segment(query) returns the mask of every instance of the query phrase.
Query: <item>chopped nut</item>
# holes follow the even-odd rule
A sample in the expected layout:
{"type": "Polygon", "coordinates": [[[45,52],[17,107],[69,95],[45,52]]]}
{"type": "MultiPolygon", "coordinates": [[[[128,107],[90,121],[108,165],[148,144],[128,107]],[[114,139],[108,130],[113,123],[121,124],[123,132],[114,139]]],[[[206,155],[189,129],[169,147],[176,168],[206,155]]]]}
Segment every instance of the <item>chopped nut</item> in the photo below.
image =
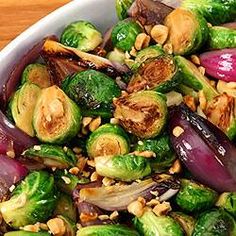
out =
{"type": "Polygon", "coordinates": [[[51,168],[53,172],[55,172],[57,168],[55,167],[53,167],[51,168]]]}
{"type": "Polygon", "coordinates": [[[155,206],[161,203],[156,199],[152,199],[152,200],[146,203],[146,206],[151,206],[149,207],[154,206],[155,206]]]}
{"type": "Polygon", "coordinates": [[[76,226],[78,230],[82,228],[82,225],[78,223],[77,222],[76,226]]]}
{"type": "Polygon", "coordinates": [[[144,207],[146,204],[146,200],[142,197],[138,197],[137,201],[141,202],[144,207]]]}
{"type": "Polygon", "coordinates": [[[88,126],[91,122],[92,121],[92,117],[83,117],[82,122],[83,127],[84,127],[88,126]]]}
{"type": "Polygon", "coordinates": [[[68,147],[64,146],[63,149],[64,152],[67,152],[68,151],[68,147]]]}
{"type": "Polygon", "coordinates": [[[150,40],[150,36],[144,33],[140,33],[136,38],[135,44],[135,48],[138,50],[140,50],[149,46],[150,40]]]}
{"type": "Polygon", "coordinates": [[[95,161],[93,160],[87,160],[87,164],[92,167],[95,167],[95,161]]]}
{"type": "Polygon", "coordinates": [[[15,158],[15,153],[12,149],[11,151],[7,151],[6,153],[8,157],[13,158],[15,158]]]}
{"type": "Polygon", "coordinates": [[[34,145],[33,149],[37,151],[40,151],[41,149],[40,145],[34,145]]]}
{"type": "Polygon", "coordinates": [[[175,137],[179,137],[183,132],[184,134],[184,129],[181,127],[180,126],[176,126],[173,130],[172,132],[175,137]]]}
{"type": "Polygon", "coordinates": [[[104,220],[108,220],[109,218],[109,216],[107,215],[99,215],[98,218],[103,221],[104,220]]]}
{"type": "Polygon", "coordinates": [[[199,96],[199,105],[202,111],[204,111],[206,109],[207,103],[207,99],[206,98],[203,90],[200,90],[198,94],[199,96]]]}
{"type": "Polygon", "coordinates": [[[198,67],[198,69],[202,75],[206,75],[205,74],[206,69],[202,66],[198,67]]]}
{"type": "Polygon", "coordinates": [[[112,179],[107,177],[104,177],[102,181],[103,185],[105,186],[109,186],[113,184],[114,183],[116,182],[112,179]]]}
{"type": "Polygon", "coordinates": [[[168,27],[167,27],[163,25],[156,25],[152,28],[151,32],[151,36],[155,41],[157,43],[162,45],[166,42],[168,35],[169,32],[168,27]]]}
{"type": "Polygon", "coordinates": [[[89,131],[88,131],[87,127],[83,127],[82,125],[81,132],[83,135],[87,135],[89,131]]]}
{"type": "Polygon", "coordinates": [[[74,167],[70,169],[69,168],[69,173],[73,174],[74,175],[78,175],[79,171],[79,168],[78,167],[74,167]]]}
{"type": "Polygon", "coordinates": [[[171,43],[168,43],[163,46],[164,51],[168,54],[172,54],[173,52],[173,47],[171,43]]]}
{"type": "Polygon", "coordinates": [[[153,196],[158,197],[159,194],[158,191],[150,191],[150,192],[153,196]]]}
{"type": "Polygon", "coordinates": [[[86,157],[76,155],[76,156],[78,159],[78,161],[76,165],[79,169],[81,172],[83,170],[87,163],[87,158],[84,158],[86,157]]]}
{"type": "Polygon", "coordinates": [[[130,55],[134,57],[136,57],[137,53],[136,49],[134,48],[136,47],[132,47],[131,52],[130,50],[130,55]]]}
{"type": "Polygon", "coordinates": [[[175,161],[169,170],[169,173],[172,174],[177,174],[181,172],[182,168],[181,169],[181,164],[179,159],[175,160],[175,161]]]}
{"type": "Polygon", "coordinates": [[[119,215],[118,211],[115,211],[111,213],[109,218],[111,219],[109,220],[115,220],[119,215]]]}
{"type": "Polygon", "coordinates": [[[81,223],[82,221],[83,223],[95,220],[98,218],[98,214],[96,213],[92,213],[84,214],[86,213],[81,213],[80,216],[81,223]]]}
{"type": "Polygon", "coordinates": [[[201,64],[200,59],[197,55],[192,55],[191,58],[191,60],[194,64],[199,65],[201,64]]]}
{"type": "Polygon", "coordinates": [[[141,151],[143,152],[138,151],[134,151],[134,155],[141,156],[146,157],[144,158],[149,158],[156,157],[156,154],[152,151],[141,151]]]}
{"type": "Polygon", "coordinates": [[[79,154],[82,152],[82,149],[78,147],[74,147],[73,150],[74,153],[79,154]]]}
{"type": "Polygon", "coordinates": [[[184,102],[191,110],[195,112],[196,110],[196,105],[194,97],[190,96],[191,95],[188,95],[184,96],[184,102]]]}
{"type": "Polygon", "coordinates": [[[71,182],[70,178],[65,176],[63,176],[61,177],[66,184],[70,184],[71,182]]]}
{"type": "Polygon", "coordinates": [[[40,228],[41,229],[47,231],[49,230],[48,226],[46,225],[48,224],[42,223],[38,223],[40,228]]]}
{"type": "Polygon", "coordinates": [[[132,202],[129,204],[127,208],[128,212],[138,217],[141,217],[143,215],[144,211],[144,207],[142,203],[138,201],[133,201],[135,202],[132,202]]]}
{"type": "Polygon", "coordinates": [[[111,124],[119,124],[119,119],[115,118],[111,118],[110,121],[111,124]]]}
{"type": "Polygon", "coordinates": [[[100,116],[96,118],[90,122],[89,126],[89,130],[92,132],[96,130],[101,124],[101,117],[100,116]]]}
{"type": "Polygon", "coordinates": [[[97,172],[93,172],[90,177],[91,182],[92,181],[96,181],[98,179],[99,175],[98,176],[97,172]]]}
{"type": "Polygon", "coordinates": [[[216,81],[212,80],[209,81],[209,82],[211,86],[215,88],[216,86],[216,81]]]}
{"type": "Polygon", "coordinates": [[[152,25],[145,25],[144,27],[146,32],[148,32],[146,33],[150,35],[151,33],[151,31],[153,27],[152,25]]]}
{"type": "Polygon", "coordinates": [[[65,224],[63,220],[59,218],[52,218],[54,219],[50,219],[47,223],[47,225],[51,233],[56,236],[63,236],[65,234],[66,230],[65,224]]]}
{"type": "Polygon", "coordinates": [[[12,193],[15,188],[15,185],[11,185],[9,189],[10,193],[11,191],[12,193]]]}
{"type": "Polygon", "coordinates": [[[153,212],[158,216],[167,215],[167,213],[171,211],[172,209],[169,202],[164,202],[162,203],[157,205],[153,208],[153,212]]]}
{"type": "Polygon", "coordinates": [[[208,22],[207,21],[207,25],[210,29],[212,26],[212,24],[208,22]]]}
{"type": "Polygon", "coordinates": [[[34,225],[27,225],[22,228],[22,230],[32,232],[39,232],[40,229],[38,225],[36,224],[34,225]]]}
{"type": "Polygon", "coordinates": [[[83,170],[82,175],[83,177],[88,178],[90,176],[90,172],[84,171],[83,170]]]}

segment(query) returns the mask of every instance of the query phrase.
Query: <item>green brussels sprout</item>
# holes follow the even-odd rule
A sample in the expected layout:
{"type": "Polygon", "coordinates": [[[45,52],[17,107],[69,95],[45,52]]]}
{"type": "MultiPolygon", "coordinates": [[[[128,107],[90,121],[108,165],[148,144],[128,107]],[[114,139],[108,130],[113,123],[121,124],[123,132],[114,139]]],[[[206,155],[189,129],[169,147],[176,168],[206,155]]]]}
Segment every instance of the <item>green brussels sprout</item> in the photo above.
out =
{"type": "Polygon", "coordinates": [[[125,128],[125,130],[139,137],[144,139],[153,138],[159,135],[166,123],[167,117],[167,107],[165,99],[162,95],[154,91],[141,91],[139,92],[133,93],[126,96],[123,96],[114,101],[115,108],[114,117],[119,120],[120,124],[125,128]]]}
{"type": "Polygon", "coordinates": [[[44,171],[34,171],[29,174],[15,189],[12,193],[11,198],[7,201],[0,203],[0,212],[4,220],[13,228],[17,229],[21,227],[39,222],[43,222],[49,218],[52,214],[55,208],[57,200],[56,191],[54,185],[54,180],[53,176],[48,173],[44,171]]]}
{"type": "Polygon", "coordinates": [[[126,56],[125,58],[125,53],[122,51],[116,48],[113,48],[115,49],[107,54],[107,58],[112,62],[117,62],[121,64],[124,64],[125,60],[126,56]]]}
{"type": "Polygon", "coordinates": [[[91,51],[95,49],[98,45],[102,43],[102,36],[101,34],[96,28],[93,24],[87,21],[77,21],[70,24],[66,27],[62,33],[60,40],[61,43],[67,46],[73,47],[85,52],[91,51]]]}
{"type": "Polygon", "coordinates": [[[132,77],[128,85],[127,90],[129,93],[136,92],[141,90],[150,89],[160,92],[165,93],[170,91],[174,88],[181,82],[182,78],[179,73],[177,65],[174,61],[172,56],[166,55],[161,55],[156,58],[147,60],[141,65],[137,71],[132,77]]]}
{"type": "Polygon", "coordinates": [[[234,48],[236,47],[236,31],[235,29],[231,29],[224,27],[220,26],[217,26],[209,28],[209,35],[208,44],[209,48],[214,49],[234,48]]]}
{"type": "Polygon", "coordinates": [[[156,157],[149,159],[152,170],[156,172],[161,172],[165,170],[171,166],[176,157],[171,146],[170,139],[168,135],[164,135],[160,137],[158,137],[155,139],[149,139],[141,141],[139,141],[135,148],[136,151],[141,151],[139,152],[146,151],[151,151],[155,153],[156,157]]]}
{"type": "Polygon", "coordinates": [[[134,1],[135,0],[116,0],[116,11],[117,15],[120,20],[126,19],[128,16],[128,10],[131,6],[134,1]]]}
{"type": "Polygon", "coordinates": [[[191,216],[185,214],[181,212],[171,212],[170,215],[175,221],[179,223],[184,231],[186,236],[192,236],[193,231],[195,226],[196,220],[191,216]]]}
{"type": "Polygon", "coordinates": [[[97,225],[95,226],[88,226],[81,229],[77,231],[77,235],[75,236],[109,236],[113,235],[118,236],[139,236],[138,232],[125,226],[119,225],[97,225]]]}
{"type": "Polygon", "coordinates": [[[64,234],[62,235],[69,236],[76,236],[77,226],[76,228],[76,224],[75,222],[77,221],[73,221],[69,218],[61,215],[58,215],[57,218],[59,218],[63,220],[65,226],[65,230],[66,229],[64,234]]]}
{"type": "Polygon", "coordinates": [[[196,91],[192,88],[181,83],[182,84],[180,84],[174,89],[177,91],[186,96],[187,95],[188,95],[195,98],[196,99],[198,99],[199,96],[198,95],[197,91],[196,91]]]}
{"type": "Polygon", "coordinates": [[[49,236],[51,235],[47,232],[38,232],[22,231],[14,231],[6,233],[5,232],[4,236],[49,236]]]}
{"type": "Polygon", "coordinates": [[[210,209],[215,203],[217,199],[218,195],[215,191],[207,187],[192,181],[186,179],[182,179],[181,182],[181,187],[176,197],[176,202],[181,208],[182,209],[189,212],[201,212],[199,211],[210,209]]]}
{"type": "Polygon", "coordinates": [[[180,226],[175,220],[168,216],[157,216],[151,211],[147,211],[140,217],[135,217],[134,221],[134,225],[141,235],[146,236],[158,235],[159,236],[183,236],[184,234],[180,226]]]}
{"type": "Polygon", "coordinates": [[[236,192],[224,192],[226,193],[222,193],[219,197],[218,201],[216,202],[216,206],[220,207],[224,209],[230,213],[235,217],[236,217],[236,192]]]}
{"type": "Polygon", "coordinates": [[[225,211],[221,209],[212,209],[212,210],[202,213],[198,219],[195,226],[192,236],[232,236],[236,235],[236,226],[235,221],[231,215],[225,211]]]}
{"type": "Polygon", "coordinates": [[[129,153],[129,138],[128,136],[122,128],[117,125],[111,124],[106,124],[101,126],[92,133],[89,138],[87,142],[87,152],[89,156],[89,157],[93,158],[99,156],[110,155],[114,155],[125,154],[129,153]]]}
{"type": "Polygon", "coordinates": [[[114,97],[119,97],[121,93],[120,89],[113,79],[102,73],[94,70],[87,70],[75,74],[63,81],[62,87],[66,94],[74,101],[81,106],[84,115],[93,116],[111,117],[112,101],[114,97]]]}
{"type": "Polygon", "coordinates": [[[109,177],[112,178],[124,181],[130,181],[140,179],[150,174],[151,174],[151,169],[150,165],[148,161],[145,157],[133,155],[134,154],[129,154],[125,155],[105,156],[96,157],[95,160],[95,164],[96,172],[101,176],[109,177]]]}
{"type": "Polygon", "coordinates": [[[37,85],[33,84],[25,83],[20,89],[16,91],[11,100],[9,106],[11,115],[17,127],[26,133],[30,136],[35,136],[35,134],[32,123],[33,118],[33,114],[35,107],[37,99],[40,96],[41,90],[37,85]]]}
{"type": "Polygon", "coordinates": [[[68,141],[77,135],[79,131],[80,127],[81,119],[82,119],[79,107],[70,99],[66,95],[61,89],[56,86],[51,86],[51,87],[43,89],[40,95],[36,104],[33,116],[33,124],[36,134],[40,141],[55,144],[62,144],[68,141]]]}
{"type": "Polygon", "coordinates": [[[184,0],[181,3],[181,7],[195,11],[199,13],[204,16],[207,21],[214,25],[219,25],[226,22],[234,21],[236,17],[236,2],[233,0],[184,0]]]}
{"type": "Polygon", "coordinates": [[[52,84],[51,78],[46,66],[42,64],[38,63],[34,63],[36,64],[29,64],[24,70],[22,74],[21,83],[22,84],[26,83],[26,82],[35,84],[41,88],[46,88],[51,86],[52,84]]]}
{"type": "Polygon", "coordinates": [[[51,167],[55,167],[61,169],[66,169],[66,168],[75,166],[77,159],[75,155],[72,151],[72,150],[66,147],[63,148],[59,146],[45,144],[41,144],[41,145],[34,146],[24,151],[23,155],[29,158],[35,159],[36,161],[38,160],[44,164],[46,166],[51,167]]]}
{"type": "Polygon", "coordinates": [[[177,8],[170,13],[166,18],[164,23],[169,29],[169,35],[166,43],[172,45],[173,49],[173,53],[177,55],[183,55],[190,54],[195,52],[201,48],[208,38],[209,30],[207,25],[207,21],[199,14],[182,8],[177,8]]]}
{"type": "Polygon", "coordinates": [[[201,73],[198,69],[193,63],[181,56],[175,56],[175,60],[180,70],[183,77],[183,79],[182,83],[198,91],[201,90],[203,90],[205,96],[208,101],[213,99],[214,97],[218,95],[218,93],[210,84],[205,76],[201,74],[201,73]]]}
{"type": "Polygon", "coordinates": [[[134,45],[136,40],[137,35],[142,32],[142,29],[139,24],[134,21],[130,20],[125,20],[117,23],[114,27],[112,31],[111,39],[114,47],[124,51],[130,51],[134,45]]]}

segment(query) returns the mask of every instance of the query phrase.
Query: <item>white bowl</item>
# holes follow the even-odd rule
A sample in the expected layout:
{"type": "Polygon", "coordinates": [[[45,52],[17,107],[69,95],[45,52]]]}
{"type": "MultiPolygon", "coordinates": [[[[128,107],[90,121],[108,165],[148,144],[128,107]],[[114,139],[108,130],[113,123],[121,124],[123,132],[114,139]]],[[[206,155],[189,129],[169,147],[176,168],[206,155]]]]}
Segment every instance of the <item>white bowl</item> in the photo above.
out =
{"type": "Polygon", "coordinates": [[[35,24],[29,28],[5,47],[0,53],[0,78],[7,78],[12,70],[16,64],[18,64],[23,55],[27,53],[35,44],[45,37],[54,34],[59,35],[66,25],[74,21],[79,20],[87,20],[91,22],[97,26],[100,31],[104,32],[117,21],[115,9],[115,0],[77,0],[69,3],[53,12],[39,21],[35,24]]]}

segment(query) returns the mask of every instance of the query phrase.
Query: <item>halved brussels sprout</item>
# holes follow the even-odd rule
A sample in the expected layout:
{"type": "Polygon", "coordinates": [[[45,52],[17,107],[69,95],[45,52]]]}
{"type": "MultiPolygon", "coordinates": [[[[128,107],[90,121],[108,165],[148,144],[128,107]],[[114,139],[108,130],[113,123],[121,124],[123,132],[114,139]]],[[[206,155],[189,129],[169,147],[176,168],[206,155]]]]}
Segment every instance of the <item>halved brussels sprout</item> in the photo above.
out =
{"type": "Polygon", "coordinates": [[[183,55],[190,54],[196,51],[201,48],[208,38],[209,31],[206,20],[199,14],[182,8],[177,8],[168,15],[165,20],[165,24],[169,29],[169,35],[166,44],[172,45],[173,53],[177,55],[183,55]]]}
{"type": "Polygon", "coordinates": [[[141,92],[134,93],[118,98],[114,103],[116,108],[114,113],[114,117],[118,119],[121,125],[129,132],[141,138],[153,138],[157,136],[162,130],[165,125],[167,117],[167,106],[164,97],[160,94],[154,91],[139,91],[141,92]]]}
{"type": "Polygon", "coordinates": [[[6,233],[5,232],[4,236],[49,236],[51,235],[47,232],[38,232],[22,231],[14,231],[6,233]]]}
{"type": "Polygon", "coordinates": [[[80,105],[84,115],[92,116],[91,115],[97,116],[99,115],[103,117],[110,117],[112,108],[112,101],[114,97],[118,97],[121,93],[120,89],[113,79],[102,73],[94,70],[88,70],[75,74],[72,76],[67,78],[63,83],[62,87],[66,94],[78,104],[80,105]]]}
{"type": "Polygon", "coordinates": [[[33,118],[33,125],[36,132],[36,136],[43,142],[51,143],[56,144],[62,144],[68,141],[77,135],[79,131],[80,127],[81,119],[81,115],[79,107],[69,98],[66,95],[61,89],[56,86],[51,86],[51,87],[43,89],[39,97],[35,107],[33,118]]]}
{"type": "Polygon", "coordinates": [[[12,193],[11,198],[7,201],[0,203],[0,212],[4,220],[13,228],[17,229],[21,227],[39,222],[43,222],[49,218],[52,214],[54,210],[56,205],[57,199],[56,193],[54,185],[54,180],[53,176],[48,173],[44,171],[34,171],[27,176],[15,189],[12,193]]]}
{"type": "Polygon", "coordinates": [[[11,115],[16,125],[16,126],[29,135],[33,137],[35,134],[32,123],[33,118],[33,114],[35,107],[37,99],[39,96],[41,92],[41,90],[37,85],[33,84],[25,83],[20,89],[16,91],[16,92],[12,98],[10,103],[9,106],[11,111],[11,115]]]}
{"type": "Polygon", "coordinates": [[[180,226],[175,220],[168,216],[157,216],[151,211],[147,211],[140,217],[135,217],[134,222],[135,228],[139,231],[141,235],[146,236],[156,235],[161,236],[183,236],[184,234],[180,226]]]}
{"type": "Polygon", "coordinates": [[[101,126],[92,133],[89,138],[87,142],[87,152],[89,156],[93,158],[99,156],[110,155],[114,155],[125,154],[129,153],[129,138],[128,136],[122,128],[117,125],[111,124],[106,124],[101,126]]]}
{"type": "Polygon", "coordinates": [[[134,1],[135,0],[116,0],[116,12],[119,19],[122,20],[128,17],[128,10],[134,1]]]}
{"type": "Polygon", "coordinates": [[[161,55],[157,57],[158,58],[148,60],[143,63],[139,68],[138,70],[133,76],[130,81],[128,85],[127,90],[129,93],[136,92],[142,90],[148,89],[152,89],[159,92],[169,92],[181,82],[181,77],[179,76],[178,69],[174,61],[172,56],[166,55],[161,55]]]}
{"type": "Polygon", "coordinates": [[[139,24],[134,21],[130,20],[125,20],[117,23],[114,27],[112,31],[111,39],[112,39],[113,46],[124,51],[130,51],[132,48],[134,46],[137,35],[142,32],[142,29],[139,24]]]}
{"type": "Polygon", "coordinates": [[[37,160],[41,162],[46,166],[51,167],[55,167],[61,169],[66,169],[66,168],[75,166],[77,159],[75,155],[72,151],[72,150],[66,147],[63,148],[59,146],[48,145],[46,144],[41,144],[43,145],[38,145],[30,148],[24,151],[23,155],[29,158],[35,159],[37,162],[37,160]]]}
{"type": "Polygon", "coordinates": [[[126,56],[125,58],[125,53],[122,51],[116,48],[113,48],[115,49],[107,54],[107,58],[112,62],[117,62],[121,64],[124,64],[125,60],[126,56]]]}
{"type": "Polygon", "coordinates": [[[215,203],[217,199],[218,195],[215,191],[205,186],[192,181],[186,179],[182,179],[181,183],[181,187],[176,197],[176,202],[181,208],[182,209],[188,212],[201,212],[199,211],[210,209],[215,203]]]}
{"type": "Polygon", "coordinates": [[[27,82],[30,83],[32,83],[40,87],[41,88],[46,88],[51,86],[52,84],[51,78],[46,66],[42,64],[38,63],[34,63],[36,64],[30,64],[23,70],[21,82],[23,84],[27,82]]]}
{"type": "Polygon", "coordinates": [[[66,27],[62,33],[60,40],[61,43],[67,46],[73,47],[85,52],[94,50],[98,45],[102,43],[102,36],[101,34],[96,28],[93,24],[87,21],[77,21],[70,24],[66,27]]]}
{"type": "Polygon", "coordinates": [[[62,235],[69,236],[75,236],[76,234],[77,229],[75,221],[73,221],[69,218],[61,215],[58,215],[57,217],[63,220],[65,227],[65,233],[62,235]]]}
{"type": "Polygon", "coordinates": [[[150,174],[151,174],[151,169],[150,165],[148,161],[145,157],[133,155],[134,154],[129,154],[125,155],[105,156],[96,157],[95,160],[95,165],[96,171],[100,176],[104,176],[119,180],[126,181],[130,181],[140,179],[150,174]]]}

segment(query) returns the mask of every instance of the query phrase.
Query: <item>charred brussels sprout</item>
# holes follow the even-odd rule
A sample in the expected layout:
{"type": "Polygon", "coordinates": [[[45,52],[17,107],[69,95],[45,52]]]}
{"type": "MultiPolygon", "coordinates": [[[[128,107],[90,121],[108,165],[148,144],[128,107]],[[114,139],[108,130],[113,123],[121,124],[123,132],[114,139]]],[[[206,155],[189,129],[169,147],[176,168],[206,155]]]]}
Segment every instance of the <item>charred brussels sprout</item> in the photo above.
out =
{"type": "Polygon", "coordinates": [[[51,86],[52,84],[49,72],[48,71],[46,66],[42,64],[36,63],[35,64],[31,64],[27,66],[24,70],[22,74],[22,78],[21,83],[23,84],[27,82],[30,83],[32,83],[40,87],[41,88],[46,88],[51,86]]]}
{"type": "Polygon", "coordinates": [[[150,174],[151,174],[151,169],[150,165],[148,161],[145,157],[133,155],[134,154],[129,154],[125,155],[105,156],[96,157],[95,160],[95,165],[96,171],[99,175],[108,177],[124,181],[130,181],[143,178],[144,177],[150,174]]]}
{"type": "Polygon", "coordinates": [[[199,14],[195,13],[191,11],[180,8],[177,8],[168,15],[165,20],[165,24],[169,29],[169,36],[166,44],[171,44],[173,48],[173,53],[179,55],[183,55],[190,54],[196,51],[201,48],[206,41],[208,37],[209,32],[206,20],[199,14]]]}
{"type": "Polygon", "coordinates": [[[179,76],[178,69],[172,57],[172,56],[165,55],[161,55],[157,57],[158,58],[148,60],[143,63],[139,68],[137,72],[134,74],[129,83],[127,89],[127,91],[131,93],[134,92],[141,91],[139,90],[151,89],[155,90],[159,92],[169,92],[181,82],[181,77],[179,76]]]}
{"type": "Polygon", "coordinates": [[[100,127],[93,132],[90,136],[87,142],[87,152],[89,156],[93,158],[99,156],[110,155],[114,155],[125,154],[129,152],[129,140],[128,136],[122,128],[117,125],[109,124],[105,124],[100,127]]]}
{"type": "Polygon", "coordinates": [[[26,83],[17,91],[16,92],[11,100],[10,105],[9,103],[10,111],[11,115],[17,127],[19,128],[26,133],[31,136],[34,136],[35,134],[32,123],[33,118],[33,114],[35,107],[38,96],[39,97],[41,90],[37,85],[33,84],[26,83]]]}
{"type": "Polygon", "coordinates": [[[236,226],[235,222],[233,218],[230,214],[223,210],[219,209],[214,209],[209,211],[208,211],[201,214],[196,223],[196,225],[193,233],[192,236],[232,236],[236,235],[236,226]]]}
{"type": "Polygon", "coordinates": [[[114,117],[118,119],[121,125],[128,131],[141,138],[153,138],[159,135],[165,125],[167,117],[167,106],[165,100],[162,95],[154,91],[142,91],[121,97],[114,102],[116,107],[114,117]]]}
{"type": "Polygon", "coordinates": [[[53,86],[48,88],[43,89],[39,97],[35,107],[33,118],[33,125],[36,132],[36,136],[43,142],[51,143],[56,144],[62,144],[68,141],[72,138],[76,136],[80,128],[81,119],[81,115],[79,107],[70,99],[66,95],[63,91],[56,86],[53,86]]]}
{"type": "Polygon", "coordinates": [[[217,193],[213,190],[207,187],[192,181],[185,179],[184,178],[181,182],[181,187],[176,197],[176,201],[179,206],[184,210],[190,212],[199,212],[203,210],[206,210],[212,207],[215,203],[217,199],[217,193]]]}
{"type": "Polygon", "coordinates": [[[119,21],[115,26],[112,31],[111,39],[112,39],[113,46],[124,51],[130,51],[132,48],[134,46],[137,35],[142,32],[142,28],[139,25],[139,24],[134,21],[130,20],[119,21]]]}
{"type": "Polygon", "coordinates": [[[93,50],[102,42],[102,36],[100,32],[98,31],[94,25],[87,21],[79,21],[72,23],[65,28],[61,36],[60,41],[63,44],[67,46],[73,47],[85,52],[93,50]]]}
{"type": "Polygon", "coordinates": [[[47,232],[38,232],[22,231],[14,231],[6,233],[5,232],[4,236],[49,236],[51,235],[47,232]]]}
{"type": "Polygon", "coordinates": [[[66,147],[63,148],[59,146],[48,145],[46,144],[41,144],[43,145],[38,145],[30,148],[24,151],[23,155],[29,158],[35,159],[36,161],[38,160],[44,164],[46,166],[51,167],[55,167],[60,169],[64,169],[73,166],[75,166],[77,159],[75,155],[72,151],[72,150],[66,147]]]}
{"type": "Polygon", "coordinates": [[[76,236],[101,236],[99,235],[108,236],[114,235],[119,236],[139,236],[138,232],[125,226],[119,225],[98,225],[96,226],[91,226],[85,227],[81,229],[78,231],[76,236]]]}
{"type": "Polygon", "coordinates": [[[54,184],[54,179],[51,175],[46,172],[42,171],[36,171],[29,174],[15,189],[12,193],[11,198],[7,201],[0,203],[0,211],[4,220],[13,228],[17,229],[26,225],[34,224],[38,222],[43,222],[49,218],[53,212],[56,206],[57,198],[55,189],[54,184]]]}
{"type": "Polygon", "coordinates": [[[134,1],[135,0],[116,0],[116,12],[119,19],[122,20],[128,17],[128,10],[134,1]]]}
{"type": "Polygon", "coordinates": [[[167,216],[157,216],[151,211],[147,211],[140,217],[136,217],[134,220],[134,224],[137,229],[140,233],[141,235],[146,236],[156,235],[161,236],[183,236],[184,234],[179,224],[176,222],[171,217],[167,216]]]}
{"type": "Polygon", "coordinates": [[[62,220],[63,220],[65,227],[65,233],[62,235],[69,236],[76,236],[77,226],[76,228],[76,223],[69,218],[61,215],[58,215],[57,217],[62,220]]]}
{"type": "Polygon", "coordinates": [[[113,79],[102,73],[94,70],[86,70],[73,75],[73,76],[67,78],[63,83],[62,88],[71,99],[81,106],[84,115],[95,115],[95,116],[99,115],[103,117],[110,117],[112,108],[112,101],[114,97],[118,97],[121,93],[120,89],[113,79]]]}

